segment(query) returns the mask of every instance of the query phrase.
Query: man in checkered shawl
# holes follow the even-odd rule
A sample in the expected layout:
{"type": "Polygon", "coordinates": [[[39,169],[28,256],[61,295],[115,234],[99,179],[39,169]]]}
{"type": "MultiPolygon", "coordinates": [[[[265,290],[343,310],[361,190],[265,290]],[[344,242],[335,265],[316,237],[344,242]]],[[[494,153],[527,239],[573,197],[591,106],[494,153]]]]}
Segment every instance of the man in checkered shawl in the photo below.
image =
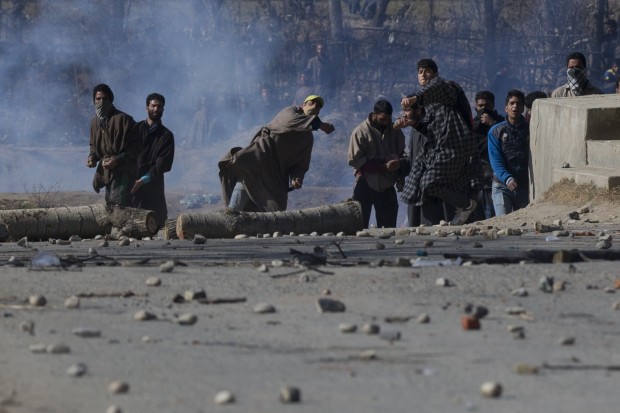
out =
{"type": "MultiPolygon", "coordinates": [[[[417,103],[425,108],[425,116],[415,127],[419,130],[423,130],[426,138],[422,148],[414,162],[410,174],[406,179],[401,198],[403,202],[424,207],[426,199],[437,198],[455,207],[455,215],[451,222],[452,226],[465,224],[478,203],[470,198],[472,183],[477,181],[481,174],[480,161],[475,137],[472,131],[471,121],[459,106],[459,99],[464,97],[463,91],[456,83],[447,81],[439,77],[436,63],[431,58],[418,61],[418,80],[422,88],[418,93],[401,101],[403,108],[417,103]]],[[[429,206],[435,204],[426,202],[429,206]]]]}

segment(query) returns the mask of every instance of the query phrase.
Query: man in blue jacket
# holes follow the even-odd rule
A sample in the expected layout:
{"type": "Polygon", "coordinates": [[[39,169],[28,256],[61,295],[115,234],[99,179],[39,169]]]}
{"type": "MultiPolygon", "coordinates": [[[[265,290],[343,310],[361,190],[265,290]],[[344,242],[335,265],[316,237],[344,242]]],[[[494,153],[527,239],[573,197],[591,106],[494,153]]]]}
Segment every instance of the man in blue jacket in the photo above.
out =
{"type": "Polygon", "coordinates": [[[493,170],[492,197],[496,216],[501,216],[527,206],[529,202],[529,180],[528,176],[529,154],[529,125],[523,116],[525,97],[522,91],[514,89],[508,92],[505,109],[507,114],[506,121],[494,125],[488,133],[488,150],[490,163],[493,170]]]}

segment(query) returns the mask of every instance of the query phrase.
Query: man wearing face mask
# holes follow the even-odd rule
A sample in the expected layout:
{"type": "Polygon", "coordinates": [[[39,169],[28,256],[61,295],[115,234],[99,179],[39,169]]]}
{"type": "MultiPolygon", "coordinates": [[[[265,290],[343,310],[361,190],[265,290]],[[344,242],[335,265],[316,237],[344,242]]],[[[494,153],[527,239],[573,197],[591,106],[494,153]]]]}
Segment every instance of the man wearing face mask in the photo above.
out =
{"type": "Polygon", "coordinates": [[[328,134],[334,131],[333,124],[322,122],[318,115],[325,103],[323,98],[317,95],[309,95],[301,106],[290,106],[280,111],[268,124],[260,129],[246,148],[232,148],[218,163],[223,194],[229,209],[237,211],[273,212],[287,210],[288,191],[302,188],[305,173],[309,170],[313,140],[313,131],[320,130],[328,134]]]}
{"type": "Polygon", "coordinates": [[[348,153],[348,162],[355,170],[356,183],[353,192],[353,199],[360,203],[364,222],[364,228],[368,228],[372,208],[374,207],[377,227],[396,228],[398,211],[398,202],[394,184],[403,179],[399,174],[400,164],[399,159],[403,156],[405,147],[405,139],[402,131],[393,128],[392,119],[393,107],[386,99],[380,99],[375,103],[373,111],[364,121],[355,128],[351,135],[348,153]]]}
{"type": "Polygon", "coordinates": [[[570,97],[590,95],[603,93],[600,89],[592,85],[587,78],[586,59],[582,53],[574,52],[567,57],[567,73],[568,83],[557,88],[552,92],[551,97],[570,97]]]}
{"type": "Polygon", "coordinates": [[[97,115],[91,120],[90,135],[90,149],[86,164],[90,168],[96,168],[93,184],[94,189],[98,194],[100,189],[105,187],[105,196],[106,204],[112,206],[130,206],[130,191],[136,178],[136,161],[141,149],[141,142],[135,130],[135,123],[132,117],[120,111],[113,106],[114,94],[107,84],[97,84],[93,90],[93,101],[97,115]]]}

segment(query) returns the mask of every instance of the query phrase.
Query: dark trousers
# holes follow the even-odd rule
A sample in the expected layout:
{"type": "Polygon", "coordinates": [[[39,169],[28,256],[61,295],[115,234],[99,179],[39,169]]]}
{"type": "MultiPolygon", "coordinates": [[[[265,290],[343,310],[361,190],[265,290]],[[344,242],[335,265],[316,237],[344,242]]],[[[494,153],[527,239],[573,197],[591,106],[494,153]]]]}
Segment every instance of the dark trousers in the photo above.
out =
{"type": "Polygon", "coordinates": [[[450,221],[454,214],[454,207],[445,203],[440,199],[436,198],[427,198],[422,206],[417,206],[413,204],[408,204],[408,226],[415,227],[422,225],[429,226],[439,224],[440,220],[450,221]]]}
{"type": "Polygon", "coordinates": [[[385,227],[386,228],[393,228],[397,226],[398,202],[395,188],[391,187],[382,192],[375,191],[369,187],[364,177],[359,177],[353,191],[353,199],[359,202],[361,205],[364,222],[364,228],[368,228],[369,224],[372,207],[374,206],[377,224],[377,228],[385,227]]]}

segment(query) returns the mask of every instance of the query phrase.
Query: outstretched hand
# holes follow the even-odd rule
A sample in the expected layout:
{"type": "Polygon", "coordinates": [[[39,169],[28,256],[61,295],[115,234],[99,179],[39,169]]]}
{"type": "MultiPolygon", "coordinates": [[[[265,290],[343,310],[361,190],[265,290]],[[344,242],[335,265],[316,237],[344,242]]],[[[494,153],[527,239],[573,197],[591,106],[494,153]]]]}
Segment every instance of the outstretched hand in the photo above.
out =
{"type": "Polygon", "coordinates": [[[335,129],[335,128],[332,123],[327,123],[323,122],[322,124],[321,122],[320,130],[328,134],[332,133],[335,129]]]}

